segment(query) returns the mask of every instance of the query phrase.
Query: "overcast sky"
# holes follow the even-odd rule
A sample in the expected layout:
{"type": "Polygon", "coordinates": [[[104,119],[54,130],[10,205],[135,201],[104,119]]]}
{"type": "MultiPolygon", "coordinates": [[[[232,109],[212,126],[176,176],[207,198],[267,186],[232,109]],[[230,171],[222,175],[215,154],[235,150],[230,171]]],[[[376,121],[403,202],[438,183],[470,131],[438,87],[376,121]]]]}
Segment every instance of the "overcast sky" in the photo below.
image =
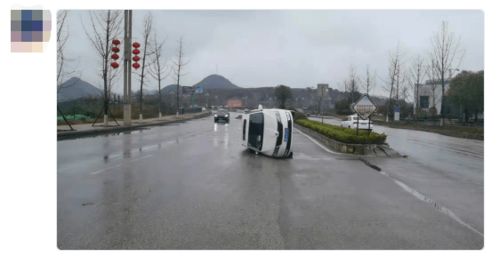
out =
{"type": "MultiPolygon", "coordinates": [[[[332,88],[343,89],[343,82],[348,76],[349,70],[352,66],[362,79],[367,66],[378,76],[374,94],[386,94],[383,90],[383,79],[387,78],[389,53],[400,44],[406,69],[410,65],[413,57],[418,54],[427,57],[430,49],[430,38],[440,27],[443,20],[448,21],[450,30],[460,39],[460,44],[465,54],[458,68],[462,70],[483,70],[483,13],[479,11],[397,11],[319,10],[297,11],[206,11],[151,11],[154,18],[153,30],[157,31],[159,37],[166,40],[165,56],[172,60],[176,51],[178,39],[183,36],[186,57],[190,61],[186,67],[187,75],[181,79],[181,84],[190,86],[211,74],[218,73],[239,86],[248,87],[271,86],[282,84],[294,87],[315,87],[317,83],[329,83],[332,88]]],[[[101,88],[102,84],[98,76],[98,57],[85,34],[83,26],[89,26],[88,11],[70,11],[67,24],[71,34],[65,50],[66,56],[73,60],[67,67],[77,71],[81,78],[101,88]]],[[[141,41],[143,20],[148,11],[133,11],[134,24],[133,33],[134,40],[141,41]]],[[[122,82],[112,90],[117,93],[122,93],[122,82]]],[[[172,75],[167,80],[167,84],[171,84],[175,81],[172,75]]],[[[134,91],[139,87],[136,79],[133,84],[134,91]]],[[[151,84],[146,87],[153,90],[156,84],[151,84]]]]}

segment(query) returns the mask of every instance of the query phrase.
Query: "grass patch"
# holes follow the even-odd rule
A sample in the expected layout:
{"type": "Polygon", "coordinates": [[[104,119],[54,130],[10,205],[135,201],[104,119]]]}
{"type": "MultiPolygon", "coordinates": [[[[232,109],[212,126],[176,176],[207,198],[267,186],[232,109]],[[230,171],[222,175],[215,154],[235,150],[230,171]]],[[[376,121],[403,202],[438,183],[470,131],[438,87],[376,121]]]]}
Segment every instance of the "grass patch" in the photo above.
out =
{"type": "Polygon", "coordinates": [[[358,136],[355,129],[345,128],[338,126],[327,124],[322,124],[321,122],[305,119],[301,118],[303,119],[298,119],[294,122],[328,137],[332,139],[343,143],[354,144],[383,144],[386,139],[386,135],[373,132],[369,132],[364,130],[359,130],[358,136]]]}

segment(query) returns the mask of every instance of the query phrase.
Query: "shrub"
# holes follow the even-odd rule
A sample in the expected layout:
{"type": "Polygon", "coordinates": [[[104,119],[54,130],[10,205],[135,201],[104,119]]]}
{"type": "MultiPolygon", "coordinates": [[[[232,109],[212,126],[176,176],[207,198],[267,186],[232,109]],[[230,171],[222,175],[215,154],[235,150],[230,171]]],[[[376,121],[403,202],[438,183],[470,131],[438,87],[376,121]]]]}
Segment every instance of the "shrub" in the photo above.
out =
{"type": "Polygon", "coordinates": [[[306,115],[301,112],[294,110],[293,109],[292,113],[294,120],[302,119],[306,119],[306,115]]]}
{"type": "Polygon", "coordinates": [[[327,124],[322,124],[321,122],[304,119],[297,119],[295,122],[300,125],[315,131],[337,141],[345,143],[356,144],[383,144],[386,139],[386,134],[380,134],[363,130],[359,130],[358,136],[355,129],[345,128],[333,125],[327,124]]]}

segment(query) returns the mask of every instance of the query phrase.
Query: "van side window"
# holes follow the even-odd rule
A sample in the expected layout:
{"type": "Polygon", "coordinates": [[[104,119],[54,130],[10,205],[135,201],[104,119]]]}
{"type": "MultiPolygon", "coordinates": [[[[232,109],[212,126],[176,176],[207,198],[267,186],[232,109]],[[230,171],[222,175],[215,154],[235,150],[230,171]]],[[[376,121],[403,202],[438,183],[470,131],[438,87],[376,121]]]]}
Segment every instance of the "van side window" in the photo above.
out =
{"type": "Polygon", "coordinates": [[[245,141],[246,127],[246,119],[244,119],[243,122],[243,133],[242,131],[243,135],[243,141],[245,141]]]}

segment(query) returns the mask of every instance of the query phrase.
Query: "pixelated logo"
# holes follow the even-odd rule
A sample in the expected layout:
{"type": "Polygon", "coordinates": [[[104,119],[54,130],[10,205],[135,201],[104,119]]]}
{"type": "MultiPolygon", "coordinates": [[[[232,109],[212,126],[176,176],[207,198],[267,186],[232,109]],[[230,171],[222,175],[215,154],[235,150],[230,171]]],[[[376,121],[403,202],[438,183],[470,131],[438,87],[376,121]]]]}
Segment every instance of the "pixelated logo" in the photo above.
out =
{"type": "Polygon", "coordinates": [[[51,28],[51,14],[49,10],[11,10],[11,52],[43,52],[43,43],[49,41],[51,28]]]}

